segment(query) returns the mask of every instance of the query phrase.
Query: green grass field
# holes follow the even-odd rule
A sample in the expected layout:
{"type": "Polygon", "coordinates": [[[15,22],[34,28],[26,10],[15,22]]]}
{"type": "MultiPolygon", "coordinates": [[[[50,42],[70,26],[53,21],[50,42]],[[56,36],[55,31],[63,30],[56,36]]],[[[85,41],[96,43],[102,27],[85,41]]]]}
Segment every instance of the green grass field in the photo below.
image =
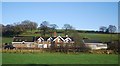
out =
{"type": "MultiPolygon", "coordinates": [[[[99,40],[103,42],[106,42],[111,40],[111,34],[104,34],[90,33],[79,33],[81,38],[86,37],[90,39],[99,40]]],[[[6,43],[7,41],[7,43],[12,42],[12,37],[2,37],[2,43],[6,43]]],[[[28,34],[24,33],[20,35],[23,36],[40,36],[40,34],[34,34],[26,33],[28,34]]],[[[118,39],[118,35],[117,34],[113,34],[112,36],[112,40],[117,40],[118,39]]],[[[62,36],[64,35],[62,34],[58,34],[62,36]]]]}
{"type": "MultiPolygon", "coordinates": [[[[97,40],[101,40],[99,41],[106,42],[111,41],[111,34],[107,34],[93,33],[79,33],[79,34],[81,38],[86,37],[90,39],[97,40]]],[[[27,31],[26,33],[22,33],[21,36],[41,36],[41,34],[35,34],[33,33],[39,31],[37,30],[29,31],[31,30],[27,31]]],[[[118,38],[118,34],[112,34],[112,40],[117,40],[118,38]]],[[[64,36],[65,36],[64,33],[57,33],[57,35],[64,36]]],[[[46,36],[51,36],[48,34],[46,34],[46,36]]]]}
{"type": "Polygon", "coordinates": [[[12,42],[12,37],[2,37],[2,43],[7,43],[12,42]]]}
{"type": "MultiPolygon", "coordinates": [[[[104,34],[92,33],[79,33],[82,38],[85,37],[90,38],[88,39],[99,40],[103,42],[106,42],[111,40],[111,34],[104,34]]],[[[118,35],[116,34],[112,34],[112,40],[118,40],[118,35]]]]}
{"type": "Polygon", "coordinates": [[[18,53],[20,54],[14,53],[9,53],[11,54],[7,53],[3,53],[2,57],[3,61],[2,59],[3,64],[117,64],[118,62],[118,55],[113,54],[109,55],[105,54],[81,54],[83,53],[79,54],[71,54],[55,53],[43,53],[31,54],[33,53],[29,54],[31,53],[27,54],[22,54],[18,53]]]}

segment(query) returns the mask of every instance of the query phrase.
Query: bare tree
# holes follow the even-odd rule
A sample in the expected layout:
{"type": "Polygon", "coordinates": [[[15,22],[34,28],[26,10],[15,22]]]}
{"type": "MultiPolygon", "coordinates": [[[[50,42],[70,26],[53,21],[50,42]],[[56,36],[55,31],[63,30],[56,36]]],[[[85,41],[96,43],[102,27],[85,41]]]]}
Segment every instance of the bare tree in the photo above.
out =
{"type": "Polygon", "coordinates": [[[50,28],[54,30],[59,27],[55,24],[51,24],[50,27],[50,28]]]}
{"type": "Polygon", "coordinates": [[[32,32],[33,29],[37,29],[38,24],[35,22],[29,20],[25,20],[21,22],[21,26],[27,30],[31,30],[32,32]]]}
{"type": "Polygon", "coordinates": [[[69,31],[73,30],[74,28],[69,24],[64,24],[63,28],[65,31],[65,35],[68,35],[69,31]]]}
{"type": "Polygon", "coordinates": [[[113,34],[116,30],[116,26],[112,25],[109,25],[108,30],[111,34],[110,39],[111,37],[110,41],[112,41],[112,32],[113,34]]]}
{"type": "Polygon", "coordinates": [[[102,26],[99,28],[100,31],[105,32],[107,28],[108,27],[102,26]]]}
{"type": "Polygon", "coordinates": [[[84,47],[84,44],[79,40],[82,40],[82,38],[81,38],[79,33],[75,30],[72,30],[71,34],[72,32],[73,41],[74,39],[74,43],[73,48],[75,53],[76,50],[81,50],[79,49],[84,47]]]}
{"type": "Polygon", "coordinates": [[[116,26],[112,25],[109,25],[108,29],[110,33],[114,33],[116,30],[117,29],[116,26]]]}
{"type": "Polygon", "coordinates": [[[50,27],[51,37],[52,35],[52,34],[57,30],[55,29],[59,27],[55,24],[51,24],[50,27]]]}
{"type": "Polygon", "coordinates": [[[44,37],[47,32],[49,28],[49,23],[47,21],[43,21],[40,25],[40,30],[42,31],[43,35],[44,37]]]}
{"type": "Polygon", "coordinates": [[[9,24],[3,27],[2,29],[3,31],[2,30],[3,36],[12,36],[19,35],[19,34],[28,30],[38,29],[37,28],[37,23],[33,22],[34,21],[25,20],[24,21],[12,24],[9,25],[9,24]]]}

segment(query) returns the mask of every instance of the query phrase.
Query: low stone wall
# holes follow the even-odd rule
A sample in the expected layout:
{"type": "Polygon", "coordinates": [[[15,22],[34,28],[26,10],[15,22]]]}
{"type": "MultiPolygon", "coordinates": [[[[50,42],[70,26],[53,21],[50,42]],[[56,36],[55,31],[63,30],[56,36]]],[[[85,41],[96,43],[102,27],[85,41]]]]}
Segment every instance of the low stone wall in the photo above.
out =
{"type": "Polygon", "coordinates": [[[19,49],[15,50],[2,50],[2,53],[36,53],[45,52],[41,49],[34,49],[36,50],[30,49],[24,49],[20,50],[22,49],[19,49]]]}
{"type": "Polygon", "coordinates": [[[95,54],[93,53],[98,54],[114,54],[114,51],[112,50],[90,50],[89,53],[95,54]]]}

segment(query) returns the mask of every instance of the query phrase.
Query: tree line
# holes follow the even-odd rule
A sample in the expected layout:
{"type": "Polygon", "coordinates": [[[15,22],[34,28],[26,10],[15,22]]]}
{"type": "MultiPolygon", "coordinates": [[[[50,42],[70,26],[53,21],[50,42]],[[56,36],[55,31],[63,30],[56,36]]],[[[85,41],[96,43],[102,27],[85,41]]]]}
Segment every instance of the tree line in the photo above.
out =
{"type": "MultiPolygon", "coordinates": [[[[27,31],[28,30],[32,30],[30,31],[35,30],[40,30],[40,33],[44,36],[48,33],[50,33],[51,37],[53,33],[53,32],[58,31],[55,29],[59,27],[55,24],[49,24],[49,22],[45,21],[42,22],[39,26],[38,28],[38,24],[35,22],[29,20],[25,20],[19,23],[9,24],[6,25],[0,24],[1,27],[0,27],[2,31],[1,32],[3,36],[15,36],[27,31]]],[[[74,28],[69,24],[64,24],[63,29],[65,29],[65,34],[68,34],[68,31],[74,28]]]]}
{"type": "Polygon", "coordinates": [[[116,26],[112,25],[107,26],[109,27],[103,26],[102,25],[99,29],[99,31],[106,33],[115,33],[117,29],[116,26]]]}
{"type": "Polygon", "coordinates": [[[2,35],[5,36],[13,36],[18,35],[28,30],[32,30],[30,31],[37,29],[38,24],[35,22],[30,21],[28,20],[24,20],[26,21],[22,21],[21,23],[7,24],[6,26],[2,24],[1,23],[2,29],[2,35]]]}
{"type": "MultiPolygon", "coordinates": [[[[15,36],[27,31],[28,30],[32,31],[35,30],[40,30],[40,32],[42,36],[46,36],[46,34],[50,34],[52,37],[53,32],[59,32],[65,34],[63,35],[67,35],[72,31],[76,29],[71,25],[69,24],[64,24],[62,28],[63,31],[57,31],[58,26],[55,24],[51,24],[47,21],[43,21],[39,26],[36,22],[28,20],[24,20],[24,21],[18,23],[3,25],[4,24],[0,24],[1,27],[0,27],[2,30],[2,32],[1,32],[3,36],[15,36]]],[[[101,26],[99,29],[99,31],[96,31],[92,30],[94,31],[80,30],[76,30],[77,32],[90,33],[115,33],[117,29],[116,26],[112,25],[107,26],[109,27],[101,26]]]]}

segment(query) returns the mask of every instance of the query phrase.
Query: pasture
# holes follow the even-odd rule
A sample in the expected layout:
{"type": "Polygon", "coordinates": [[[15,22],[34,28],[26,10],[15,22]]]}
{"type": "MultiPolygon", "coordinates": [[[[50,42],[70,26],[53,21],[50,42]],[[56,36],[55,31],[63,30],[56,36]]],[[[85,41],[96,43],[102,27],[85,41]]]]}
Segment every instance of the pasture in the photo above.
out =
{"type": "Polygon", "coordinates": [[[12,37],[2,37],[2,43],[7,43],[12,42],[12,37]]]}
{"type": "Polygon", "coordinates": [[[79,33],[82,38],[85,37],[90,38],[88,39],[98,40],[102,42],[107,42],[112,40],[110,39],[114,40],[118,40],[118,34],[112,34],[112,36],[111,38],[111,34],[105,34],[93,33],[79,33]]]}
{"type": "MultiPolygon", "coordinates": [[[[79,34],[81,38],[86,37],[90,39],[97,40],[99,40],[103,42],[107,42],[111,40],[111,34],[105,34],[91,33],[79,33],[79,34]]],[[[12,37],[2,37],[2,43],[6,43],[7,41],[7,43],[12,42],[12,37]]],[[[40,36],[40,34],[34,34],[29,32],[28,34],[27,32],[20,35],[21,36],[40,36]]],[[[116,34],[112,34],[112,40],[118,40],[118,35],[116,34]]],[[[57,34],[63,36],[65,35],[62,34],[57,34]]]]}
{"type": "Polygon", "coordinates": [[[76,54],[72,54],[56,53],[24,53],[26,54],[18,53],[3,53],[2,56],[2,63],[5,64],[118,64],[118,55],[112,54],[109,55],[105,54],[88,54],[82,53],[76,54]]]}

